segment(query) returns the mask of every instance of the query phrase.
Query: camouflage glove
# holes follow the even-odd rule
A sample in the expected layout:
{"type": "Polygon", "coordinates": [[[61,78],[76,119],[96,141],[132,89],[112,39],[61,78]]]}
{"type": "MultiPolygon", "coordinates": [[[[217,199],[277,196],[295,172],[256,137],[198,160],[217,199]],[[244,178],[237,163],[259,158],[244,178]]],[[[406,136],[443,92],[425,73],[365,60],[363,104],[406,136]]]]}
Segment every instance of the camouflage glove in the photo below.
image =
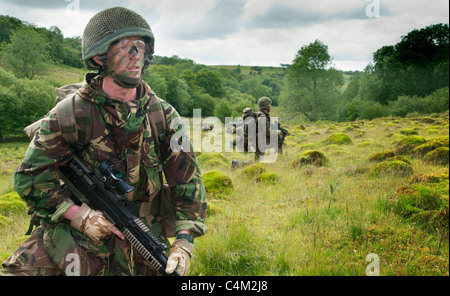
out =
{"type": "Polygon", "coordinates": [[[171,274],[176,269],[180,275],[185,276],[189,270],[190,260],[192,256],[193,250],[193,245],[185,239],[177,239],[171,247],[169,256],[166,268],[166,273],[171,274]]]}
{"type": "Polygon", "coordinates": [[[85,204],[82,205],[72,218],[71,222],[71,226],[84,234],[94,241],[95,244],[100,244],[103,239],[110,235],[113,229],[113,224],[108,221],[100,211],[95,211],[85,204]]]}

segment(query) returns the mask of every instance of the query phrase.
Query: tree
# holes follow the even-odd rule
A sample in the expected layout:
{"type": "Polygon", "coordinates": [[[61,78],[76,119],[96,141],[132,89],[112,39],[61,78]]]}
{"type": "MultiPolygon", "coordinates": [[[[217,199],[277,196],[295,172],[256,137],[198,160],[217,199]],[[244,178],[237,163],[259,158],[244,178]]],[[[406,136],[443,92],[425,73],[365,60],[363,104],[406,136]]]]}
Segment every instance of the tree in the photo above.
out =
{"type": "Polygon", "coordinates": [[[213,97],[220,98],[226,95],[222,82],[221,77],[216,71],[213,71],[209,69],[202,69],[197,73],[196,80],[196,84],[204,89],[205,92],[209,94],[213,97]]]}
{"type": "Polygon", "coordinates": [[[232,115],[232,111],[230,107],[228,102],[224,100],[223,100],[218,104],[216,105],[215,112],[215,116],[221,120],[223,122],[225,122],[225,118],[228,117],[230,117],[232,115]]]}
{"type": "Polygon", "coordinates": [[[309,120],[314,121],[321,119],[330,119],[336,117],[336,109],[340,99],[337,87],[343,85],[343,74],[332,67],[332,60],[328,52],[328,46],[324,45],[321,41],[317,40],[315,42],[301,48],[298,52],[293,62],[288,71],[288,77],[285,90],[283,92],[280,100],[285,107],[292,112],[299,112],[306,116],[309,120]]]}
{"type": "Polygon", "coordinates": [[[48,42],[42,37],[33,28],[24,27],[15,32],[11,37],[11,43],[4,45],[2,49],[3,61],[12,67],[15,73],[20,77],[31,79],[43,68],[44,61],[48,60],[48,42]]]}
{"type": "Polygon", "coordinates": [[[259,77],[251,77],[241,82],[240,91],[251,95],[255,98],[255,103],[260,98],[264,96],[271,97],[272,97],[273,93],[271,88],[267,86],[264,85],[259,77]]]}
{"type": "Polygon", "coordinates": [[[0,142],[2,142],[4,136],[9,133],[13,132],[16,125],[16,107],[17,103],[16,103],[14,95],[5,88],[0,85],[0,115],[1,113],[0,120],[0,142]]]}
{"type": "Polygon", "coordinates": [[[435,24],[419,30],[416,29],[403,36],[401,41],[394,46],[385,46],[381,48],[374,53],[374,62],[375,74],[380,81],[381,92],[378,97],[377,101],[385,105],[390,101],[396,101],[400,95],[413,96],[425,96],[440,88],[448,86],[449,82],[448,68],[449,62],[449,28],[448,24],[435,24]]]}

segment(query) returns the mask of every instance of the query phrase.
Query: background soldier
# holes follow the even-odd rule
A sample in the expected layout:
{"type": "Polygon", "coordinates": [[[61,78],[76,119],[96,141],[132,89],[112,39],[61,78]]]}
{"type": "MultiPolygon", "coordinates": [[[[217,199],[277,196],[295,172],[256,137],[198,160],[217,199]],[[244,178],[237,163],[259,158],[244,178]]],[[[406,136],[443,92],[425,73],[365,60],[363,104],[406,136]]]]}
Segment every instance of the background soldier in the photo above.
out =
{"type": "MultiPolygon", "coordinates": [[[[178,125],[161,137],[159,147],[152,130],[150,114],[152,103],[159,99],[142,79],[143,73],[148,66],[154,52],[154,37],[149,25],[141,16],[126,8],[116,7],[99,12],[88,23],[82,36],[83,58],[88,69],[99,71],[98,75],[87,74],[84,86],[77,92],[77,96],[92,104],[91,125],[87,143],[77,154],[88,164],[93,166],[102,161],[107,161],[123,174],[128,184],[134,189],[127,199],[127,207],[146,224],[153,233],[167,244],[168,229],[164,222],[160,209],[173,205],[174,231],[177,236],[170,250],[166,272],[171,273],[176,269],[182,276],[187,273],[193,250],[193,238],[203,235],[207,229],[203,222],[206,216],[206,196],[199,167],[193,152],[175,152],[170,149],[170,137],[182,128],[178,125]],[[171,194],[163,196],[163,172],[166,178],[171,194]],[[171,205],[164,203],[167,197],[171,205]]],[[[54,108],[45,118],[30,145],[23,161],[14,174],[14,185],[16,190],[25,200],[30,208],[41,220],[40,226],[3,264],[4,269],[0,271],[4,275],[64,275],[76,257],[80,275],[155,275],[154,270],[111,223],[99,212],[84,204],[76,205],[60,183],[57,168],[67,163],[73,156],[73,150],[63,136],[65,132],[58,126],[58,116],[54,108]]],[[[164,116],[161,120],[170,128],[171,122],[180,119],[177,111],[167,103],[160,100],[164,116]]]]}
{"type": "MultiPolygon", "coordinates": [[[[266,140],[266,144],[271,144],[270,141],[270,137],[271,123],[270,114],[272,102],[270,98],[266,97],[262,97],[258,100],[258,104],[259,112],[256,113],[256,115],[257,123],[260,118],[265,118],[266,140]]],[[[260,147],[257,145],[255,156],[255,161],[259,161],[260,157],[265,154],[265,150],[260,147]]],[[[279,138],[281,132],[278,129],[278,136],[279,138]]],[[[258,129],[260,124],[257,124],[258,129]]],[[[257,135],[259,136],[258,130],[257,131],[257,135]]],[[[258,138],[256,142],[257,144],[258,142],[258,138]]]]}

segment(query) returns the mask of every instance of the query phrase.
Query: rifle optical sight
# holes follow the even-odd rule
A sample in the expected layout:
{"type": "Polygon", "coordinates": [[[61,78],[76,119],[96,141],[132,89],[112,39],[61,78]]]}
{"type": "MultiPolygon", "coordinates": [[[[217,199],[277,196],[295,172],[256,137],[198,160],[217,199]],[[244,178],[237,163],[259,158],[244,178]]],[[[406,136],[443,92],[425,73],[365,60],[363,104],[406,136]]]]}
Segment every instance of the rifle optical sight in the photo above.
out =
{"type": "Polygon", "coordinates": [[[99,164],[98,168],[101,174],[101,179],[107,187],[114,191],[117,191],[123,195],[123,197],[124,200],[129,192],[133,191],[133,188],[126,183],[123,179],[123,174],[113,169],[113,167],[105,161],[99,164]]]}

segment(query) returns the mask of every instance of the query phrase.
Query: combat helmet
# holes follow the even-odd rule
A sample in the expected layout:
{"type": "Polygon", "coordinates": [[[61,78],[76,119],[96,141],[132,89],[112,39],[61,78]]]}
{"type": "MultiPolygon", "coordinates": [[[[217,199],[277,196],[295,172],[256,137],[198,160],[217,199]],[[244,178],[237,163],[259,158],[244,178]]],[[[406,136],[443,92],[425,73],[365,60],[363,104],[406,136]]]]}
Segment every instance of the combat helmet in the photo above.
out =
{"type": "Polygon", "coordinates": [[[262,97],[258,100],[258,104],[259,110],[261,110],[272,105],[272,100],[270,98],[266,97],[262,97]]]}
{"type": "Polygon", "coordinates": [[[148,45],[148,49],[145,54],[145,62],[143,71],[148,67],[154,52],[154,36],[149,25],[145,19],[134,11],[121,7],[114,7],[102,11],[93,16],[87,24],[83,34],[82,43],[82,57],[87,69],[92,70],[98,70],[102,67],[92,59],[96,56],[104,57],[101,59],[106,59],[105,55],[112,43],[126,37],[143,37],[148,45]]]}
{"type": "Polygon", "coordinates": [[[247,115],[253,112],[252,109],[247,107],[247,109],[246,107],[243,111],[243,115],[247,115]]]}

